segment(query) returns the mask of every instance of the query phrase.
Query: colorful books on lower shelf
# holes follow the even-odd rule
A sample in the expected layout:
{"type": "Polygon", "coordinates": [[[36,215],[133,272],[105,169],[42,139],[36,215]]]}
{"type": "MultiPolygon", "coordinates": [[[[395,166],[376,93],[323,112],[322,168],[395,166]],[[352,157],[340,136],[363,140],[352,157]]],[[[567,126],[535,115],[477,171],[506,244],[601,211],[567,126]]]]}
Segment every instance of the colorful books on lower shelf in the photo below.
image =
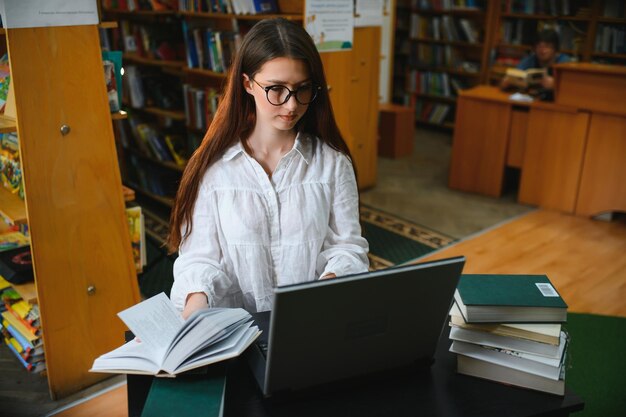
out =
{"type": "Polygon", "coordinates": [[[457,369],[458,373],[564,396],[567,352],[569,337],[562,327],[568,308],[545,275],[463,275],[460,280],[454,304],[450,312],[450,338],[452,342],[450,351],[457,354],[457,369]],[[475,296],[491,308],[488,314],[477,314],[467,307],[476,301],[475,296]],[[561,313],[545,315],[543,297],[552,299],[546,302],[561,313]],[[546,293],[546,285],[553,289],[546,293]]]}
{"type": "Polygon", "coordinates": [[[33,305],[22,299],[10,284],[0,276],[0,296],[3,301],[0,305],[1,317],[0,330],[4,343],[20,362],[29,372],[38,373],[45,371],[46,365],[44,353],[43,339],[41,334],[38,305],[33,305]]]}

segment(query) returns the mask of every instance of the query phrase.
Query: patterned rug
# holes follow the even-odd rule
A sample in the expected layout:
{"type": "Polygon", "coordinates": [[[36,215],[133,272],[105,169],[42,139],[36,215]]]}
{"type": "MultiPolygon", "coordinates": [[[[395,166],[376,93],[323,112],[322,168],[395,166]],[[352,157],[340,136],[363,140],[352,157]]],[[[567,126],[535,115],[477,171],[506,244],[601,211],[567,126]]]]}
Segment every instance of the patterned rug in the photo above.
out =
{"type": "MultiPolygon", "coordinates": [[[[360,209],[360,215],[363,233],[370,245],[369,257],[371,270],[380,269],[408,262],[454,242],[454,239],[441,233],[369,206],[362,205],[360,209]]],[[[145,226],[147,241],[147,253],[148,263],[140,277],[139,282],[142,296],[149,297],[163,291],[169,295],[170,289],[173,282],[172,267],[175,256],[168,256],[164,247],[164,243],[168,233],[168,223],[144,208],[145,226]]]]}
{"type": "Polygon", "coordinates": [[[364,237],[368,240],[370,247],[369,259],[371,269],[380,269],[408,262],[455,242],[454,239],[441,233],[428,228],[366,205],[361,205],[360,214],[364,237]]]}

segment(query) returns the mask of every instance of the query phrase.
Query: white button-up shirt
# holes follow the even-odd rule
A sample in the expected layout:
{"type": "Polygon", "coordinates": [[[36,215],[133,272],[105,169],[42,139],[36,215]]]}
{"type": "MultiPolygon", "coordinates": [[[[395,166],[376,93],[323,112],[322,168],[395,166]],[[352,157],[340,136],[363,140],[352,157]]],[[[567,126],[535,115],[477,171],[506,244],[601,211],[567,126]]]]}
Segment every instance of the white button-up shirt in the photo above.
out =
{"type": "Polygon", "coordinates": [[[332,272],[339,276],[368,271],[368,243],[361,235],[358,206],[358,192],[353,169],[349,159],[312,136],[301,134],[296,137],[293,149],[282,157],[270,179],[258,162],[246,153],[240,142],[228,149],[222,157],[210,166],[201,182],[193,214],[193,231],[179,248],[179,255],[174,264],[174,284],[171,291],[171,300],[181,310],[188,294],[194,292],[205,292],[211,307],[242,307],[251,312],[270,310],[273,302],[273,287],[310,281],[332,272]]]}

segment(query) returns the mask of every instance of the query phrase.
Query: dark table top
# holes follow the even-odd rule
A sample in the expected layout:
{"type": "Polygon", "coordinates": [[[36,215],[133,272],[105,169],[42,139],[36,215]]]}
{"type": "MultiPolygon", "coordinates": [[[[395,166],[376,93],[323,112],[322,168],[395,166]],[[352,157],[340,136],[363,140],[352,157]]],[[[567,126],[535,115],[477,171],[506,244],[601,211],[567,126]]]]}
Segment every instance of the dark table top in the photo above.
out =
{"type": "Polygon", "coordinates": [[[450,345],[448,327],[441,336],[434,363],[427,371],[388,375],[379,378],[347,383],[274,400],[263,399],[260,391],[244,359],[234,360],[229,366],[224,413],[226,417],[307,416],[358,416],[362,417],[373,416],[470,416],[491,417],[559,416],[583,409],[585,403],[568,389],[563,397],[505,385],[456,373],[456,355],[447,351],[450,345]]]}

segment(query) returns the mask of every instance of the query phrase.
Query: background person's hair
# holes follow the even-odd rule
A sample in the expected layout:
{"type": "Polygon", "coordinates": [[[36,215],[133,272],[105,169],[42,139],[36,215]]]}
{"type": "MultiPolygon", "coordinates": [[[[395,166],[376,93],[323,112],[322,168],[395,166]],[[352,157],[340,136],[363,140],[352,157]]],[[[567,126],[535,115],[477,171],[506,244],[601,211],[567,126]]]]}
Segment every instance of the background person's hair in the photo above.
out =
{"type": "Polygon", "coordinates": [[[334,118],[321,58],[310,36],[301,26],[282,18],[263,20],[254,25],[244,37],[241,47],[230,66],[226,84],[216,113],[200,145],[190,158],[183,173],[170,217],[170,231],[167,243],[170,252],[175,252],[183,240],[188,237],[192,230],[192,216],[201,180],[207,170],[225,151],[239,140],[244,146],[255,125],[256,115],[254,98],[243,87],[243,73],[252,79],[266,62],[279,57],[285,57],[304,61],[307,66],[312,83],[321,87],[316,98],[309,106],[306,112],[294,128],[299,132],[306,132],[314,135],[334,149],[350,157],[350,152],[341,134],[334,118]]]}
{"type": "Polygon", "coordinates": [[[558,33],[554,30],[550,29],[544,29],[536,34],[535,39],[534,46],[538,45],[540,42],[544,42],[553,45],[554,49],[558,52],[560,47],[560,41],[558,33]]]}

